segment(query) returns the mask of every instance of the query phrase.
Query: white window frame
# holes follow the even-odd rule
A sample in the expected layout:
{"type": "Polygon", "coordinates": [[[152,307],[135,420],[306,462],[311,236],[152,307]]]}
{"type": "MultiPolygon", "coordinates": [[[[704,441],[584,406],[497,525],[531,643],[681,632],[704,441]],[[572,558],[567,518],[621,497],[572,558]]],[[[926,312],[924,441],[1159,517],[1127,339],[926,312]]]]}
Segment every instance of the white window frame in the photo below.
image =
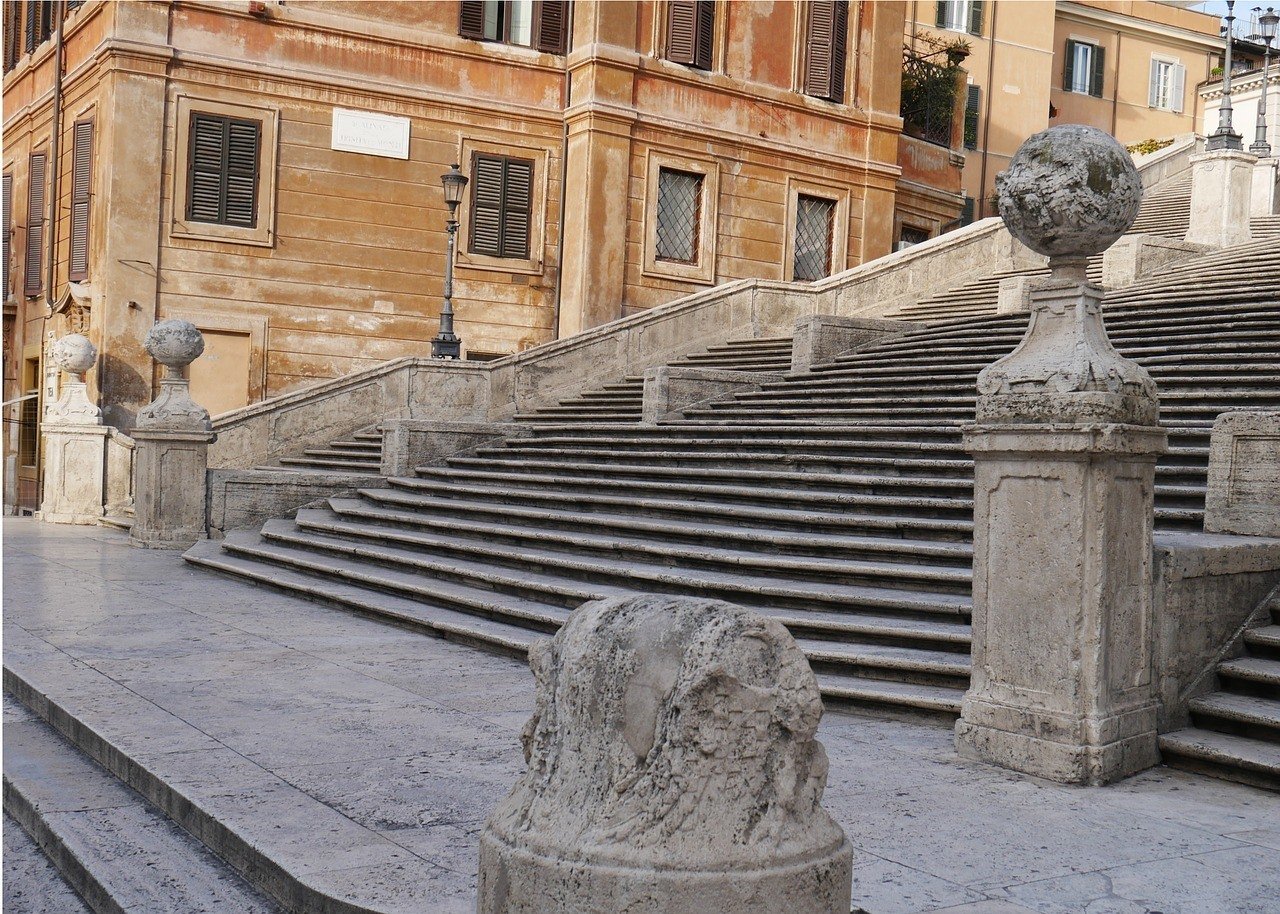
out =
{"type": "Polygon", "coordinates": [[[1151,58],[1149,92],[1149,108],[1175,113],[1182,113],[1185,90],[1185,67],[1181,65],[1178,59],[1153,54],[1151,58]]]}
{"type": "Polygon", "coordinates": [[[1087,49],[1084,67],[1080,66],[1078,59],[1072,61],[1072,83],[1070,91],[1075,94],[1092,95],[1091,90],[1094,66],[1093,62],[1100,45],[1093,41],[1072,38],[1074,54],[1080,55],[1080,49],[1087,49]]]}
{"type": "Polygon", "coordinates": [[[946,11],[943,27],[947,30],[970,34],[969,29],[972,13],[972,0],[941,0],[946,11]]]}

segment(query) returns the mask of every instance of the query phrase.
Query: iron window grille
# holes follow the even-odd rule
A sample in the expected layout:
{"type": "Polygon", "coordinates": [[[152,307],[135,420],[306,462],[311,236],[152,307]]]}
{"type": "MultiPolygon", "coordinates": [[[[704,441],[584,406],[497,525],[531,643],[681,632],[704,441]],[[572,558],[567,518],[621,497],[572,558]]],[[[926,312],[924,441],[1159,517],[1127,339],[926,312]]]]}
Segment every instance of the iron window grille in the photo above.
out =
{"type": "Polygon", "coordinates": [[[793,278],[797,281],[815,281],[830,275],[836,201],[800,194],[797,200],[793,263],[793,278]]]}
{"type": "Polygon", "coordinates": [[[694,264],[699,260],[699,235],[704,175],[665,168],[659,168],[657,192],[655,260],[694,264]]]}

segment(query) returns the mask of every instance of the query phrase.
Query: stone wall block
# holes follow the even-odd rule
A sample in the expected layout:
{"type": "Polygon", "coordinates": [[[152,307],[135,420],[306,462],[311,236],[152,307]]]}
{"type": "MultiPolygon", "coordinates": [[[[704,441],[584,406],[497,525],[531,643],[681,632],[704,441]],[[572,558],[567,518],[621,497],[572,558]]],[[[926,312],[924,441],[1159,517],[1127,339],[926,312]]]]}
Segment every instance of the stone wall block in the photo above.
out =
{"type": "Polygon", "coordinates": [[[1208,483],[1205,516],[1205,531],[1211,533],[1228,533],[1257,536],[1280,537],[1280,412],[1252,411],[1234,411],[1221,414],[1215,422],[1211,436],[1208,483]]]}
{"type": "Polygon", "coordinates": [[[999,283],[997,297],[997,314],[1027,313],[1031,312],[1031,293],[1034,277],[1023,275],[1016,275],[1002,278],[999,283]]]}
{"type": "Polygon", "coordinates": [[[130,536],[134,545],[150,548],[186,548],[206,536],[206,475],[209,445],[215,438],[212,432],[137,428],[134,432],[135,516],[130,536]]]}
{"type": "Polygon", "coordinates": [[[1273,156],[1259,159],[1256,164],[1252,175],[1250,201],[1250,216],[1261,217],[1280,214],[1280,158],[1273,156]]]}
{"type": "Polygon", "coordinates": [[[642,406],[642,421],[650,424],[681,416],[684,410],[729,397],[737,393],[758,390],[763,383],[783,379],[783,374],[693,368],[663,365],[646,371],[644,375],[642,406]]]}
{"type": "Polygon", "coordinates": [[[1185,241],[1217,248],[1247,243],[1252,237],[1249,222],[1251,211],[1251,197],[1256,157],[1244,152],[1232,150],[1217,150],[1192,156],[1192,194],[1189,226],[1185,241]]]}
{"type": "Polygon", "coordinates": [[[442,464],[448,457],[473,451],[477,448],[509,438],[528,436],[529,426],[516,423],[476,422],[454,422],[419,420],[395,420],[383,424],[383,436],[381,476],[411,476],[417,467],[442,464]]]}
{"type": "Polygon", "coordinates": [[[920,328],[922,324],[902,321],[839,317],[828,315],[815,315],[802,318],[794,327],[791,371],[795,372],[806,371],[815,365],[832,361],[839,355],[869,344],[920,328]]]}
{"type": "Polygon", "coordinates": [[[1109,289],[1121,288],[1161,272],[1170,264],[1210,250],[1208,246],[1150,234],[1130,234],[1121,238],[1104,253],[1102,286],[1109,289]]]}
{"type": "Polygon", "coordinates": [[[537,641],[530,652],[537,706],[523,733],[527,771],[490,816],[480,840],[479,914],[699,914],[710,911],[743,914],[846,914],[850,908],[852,849],[840,828],[821,806],[827,771],[826,753],[815,737],[823,709],[816,679],[791,635],[776,621],[720,601],[653,595],[595,601],[576,609],[554,638],[537,641]]]}

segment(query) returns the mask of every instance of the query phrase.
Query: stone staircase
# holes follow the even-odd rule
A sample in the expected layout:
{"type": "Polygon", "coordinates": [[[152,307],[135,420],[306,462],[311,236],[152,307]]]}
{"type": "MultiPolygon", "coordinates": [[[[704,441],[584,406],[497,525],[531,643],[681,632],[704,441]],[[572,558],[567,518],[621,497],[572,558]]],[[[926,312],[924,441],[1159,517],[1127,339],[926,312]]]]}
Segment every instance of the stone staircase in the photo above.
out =
{"type": "Polygon", "coordinates": [[[1223,689],[1190,701],[1192,727],[1160,736],[1160,746],[1165,761],[1174,766],[1280,791],[1280,587],[1264,601],[1265,621],[1244,633],[1244,655],[1219,663],[1216,674],[1223,689]]]}
{"type": "MultiPolygon", "coordinates": [[[[619,414],[601,422],[600,399],[586,395],[526,419],[532,433],[361,492],[265,525],[262,531],[199,544],[187,556],[197,564],[491,649],[520,653],[585,600],[641,590],[715,596],[754,607],[785,622],[809,655],[828,700],[955,714],[968,681],[973,466],[961,447],[959,427],[973,416],[977,372],[1013,348],[1025,331],[1026,315],[961,319],[909,332],[661,425],[637,425],[637,398],[616,398],[619,414]]],[[[1228,408],[1280,408],[1280,293],[1257,302],[1202,300],[1109,307],[1106,321],[1117,347],[1146,366],[1158,380],[1171,447],[1157,469],[1157,525],[1170,530],[1201,529],[1209,431],[1215,415],[1228,408]]],[[[767,341],[774,354],[754,364],[782,363],[783,341],[767,341]]]]}
{"type": "Polygon", "coordinates": [[[324,447],[305,449],[301,455],[281,457],[276,464],[260,466],[258,469],[355,473],[367,473],[375,476],[380,472],[383,434],[379,426],[373,425],[353,433],[349,438],[333,441],[324,447]]]}
{"type": "Polygon", "coordinates": [[[1178,239],[1184,238],[1189,228],[1191,197],[1191,175],[1189,171],[1179,178],[1169,180],[1159,187],[1146,191],[1138,216],[1129,232],[1160,235],[1178,239]]]}

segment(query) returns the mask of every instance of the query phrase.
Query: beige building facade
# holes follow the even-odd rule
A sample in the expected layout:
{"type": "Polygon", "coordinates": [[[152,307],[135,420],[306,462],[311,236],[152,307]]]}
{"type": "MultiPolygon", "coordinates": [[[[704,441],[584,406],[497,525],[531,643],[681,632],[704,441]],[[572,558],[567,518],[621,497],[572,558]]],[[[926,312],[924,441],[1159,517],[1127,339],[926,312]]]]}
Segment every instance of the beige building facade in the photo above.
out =
{"type": "Polygon", "coordinates": [[[913,0],[908,15],[906,44],[918,54],[931,51],[930,39],[968,44],[969,54],[964,64],[970,75],[966,95],[964,194],[973,200],[975,218],[990,215],[994,180],[1026,137],[1055,124],[1080,123],[1104,129],[1125,144],[1195,132],[1201,112],[1196,86],[1210,77],[1223,52],[1219,18],[1177,4],[1150,0],[913,0]]]}
{"type": "Polygon", "coordinates": [[[889,252],[904,220],[934,235],[955,222],[961,207],[959,157],[902,141],[899,108],[904,2],[736,3],[676,0],[540,2],[529,0],[370,3],[255,0],[6,3],[4,166],[9,270],[5,287],[6,400],[35,395],[5,410],[10,481],[37,473],[39,404],[58,381],[45,375],[43,351],[51,337],[85,331],[101,352],[91,389],[109,424],[127,430],[157,383],[140,341],[156,319],[186,317],[204,332],[209,350],[192,371],[193,394],[216,414],[400,356],[428,354],[442,302],[447,213],[438,178],[456,161],[471,180],[460,208],[454,303],[466,358],[491,358],[566,336],[709,286],[743,277],[814,280],[889,252]]]}

